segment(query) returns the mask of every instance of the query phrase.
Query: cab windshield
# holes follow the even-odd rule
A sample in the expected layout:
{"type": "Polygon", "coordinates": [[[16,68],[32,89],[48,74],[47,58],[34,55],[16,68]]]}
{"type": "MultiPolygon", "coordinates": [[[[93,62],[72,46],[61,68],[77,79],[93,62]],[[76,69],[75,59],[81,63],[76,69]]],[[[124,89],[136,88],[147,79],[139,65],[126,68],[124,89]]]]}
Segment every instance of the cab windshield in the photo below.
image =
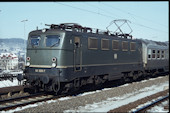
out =
{"type": "Polygon", "coordinates": [[[59,46],[60,40],[60,36],[58,35],[47,35],[46,38],[46,47],[55,47],[59,46]]]}
{"type": "Polygon", "coordinates": [[[30,41],[31,46],[36,47],[34,46],[39,46],[40,36],[31,36],[30,41]]]}

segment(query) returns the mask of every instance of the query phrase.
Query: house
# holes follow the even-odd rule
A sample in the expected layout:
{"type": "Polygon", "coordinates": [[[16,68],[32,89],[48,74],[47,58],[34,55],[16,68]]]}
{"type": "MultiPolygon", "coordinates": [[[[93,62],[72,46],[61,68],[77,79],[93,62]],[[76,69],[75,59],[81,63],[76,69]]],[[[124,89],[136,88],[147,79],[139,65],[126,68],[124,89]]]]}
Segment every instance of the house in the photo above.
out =
{"type": "Polygon", "coordinates": [[[0,56],[0,69],[5,70],[14,70],[18,68],[18,56],[12,53],[1,53],[0,56]]]}

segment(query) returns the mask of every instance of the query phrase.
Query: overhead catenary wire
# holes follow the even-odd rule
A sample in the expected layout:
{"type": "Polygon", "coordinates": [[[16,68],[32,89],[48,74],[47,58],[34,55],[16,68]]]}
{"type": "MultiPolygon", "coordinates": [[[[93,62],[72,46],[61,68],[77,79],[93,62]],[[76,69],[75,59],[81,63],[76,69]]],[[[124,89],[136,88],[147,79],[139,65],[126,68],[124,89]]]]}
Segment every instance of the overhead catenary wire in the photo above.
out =
{"type": "MultiPolygon", "coordinates": [[[[109,18],[113,18],[111,19],[115,18],[115,17],[101,13],[93,11],[92,11],[85,9],[73,6],[66,4],[64,4],[60,2],[55,2],[58,4],[62,5],[76,9],[80,10],[91,13],[103,16],[109,18]]],[[[152,28],[153,27],[148,27],[148,26],[137,23],[136,23],[132,21],[131,22],[132,24],[142,27],[147,28],[152,30],[161,32],[168,33],[168,32],[158,29],[152,28]]]]}
{"type": "MultiPolygon", "coordinates": [[[[99,8],[100,7],[96,8],[99,10],[100,9],[100,10],[108,13],[112,15],[116,15],[116,17],[120,17],[123,18],[121,16],[114,13],[106,10],[102,8],[99,8]]],[[[86,4],[92,7],[97,7],[95,6],[93,5],[85,2],[86,4]]],[[[119,19],[117,18],[113,17],[116,19],[119,19]]],[[[101,13],[99,11],[97,12],[101,13]]],[[[112,19],[113,19],[113,18],[112,17],[112,19]]]]}
{"type": "Polygon", "coordinates": [[[65,4],[58,2],[56,3],[69,7],[73,8],[84,11],[89,12],[95,14],[104,16],[109,18],[113,18],[112,19],[116,17],[109,16],[101,13],[99,13],[92,11],[86,9],[80,8],[66,4],[65,4]]]}
{"type": "Polygon", "coordinates": [[[158,29],[146,26],[138,23],[133,22],[131,23],[142,27],[143,27],[154,30],[166,33],[168,33],[168,32],[158,29]]]}
{"type": "MultiPolygon", "coordinates": [[[[149,26],[143,25],[132,21],[132,24],[140,26],[140,27],[145,27],[145,28],[152,29],[152,30],[161,31],[161,32],[168,33],[168,32],[154,28],[151,27],[148,27],[149,26]]],[[[130,15],[134,15],[134,16],[137,16],[138,18],[140,18],[140,16],[137,16],[138,15],[132,14],[133,13],[128,12],[118,8],[112,7],[109,5],[111,8],[114,8],[130,15]]],[[[90,4],[89,5],[91,5],[91,6],[96,7],[93,5],[90,4]]],[[[110,12],[109,13],[111,13],[115,15],[114,13],[110,12]]],[[[104,9],[98,8],[102,10],[104,10],[104,9]]],[[[105,10],[105,12],[109,12],[105,10]]],[[[120,17],[119,15],[116,15],[120,17]]],[[[144,18],[145,20],[147,20],[144,18]]],[[[150,20],[150,21],[153,22],[150,20]]],[[[104,3],[105,4],[105,3],[104,3]]],[[[142,17],[141,17],[142,18],[142,17]]],[[[161,25],[161,24],[160,24],[161,25]]],[[[164,26],[165,27],[165,26],[164,26]]]]}
{"type": "Polygon", "coordinates": [[[161,24],[157,22],[154,22],[154,20],[151,20],[138,15],[132,13],[121,9],[114,6],[112,6],[108,4],[102,3],[105,5],[109,7],[117,10],[130,15],[133,16],[134,16],[138,18],[142,19],[149,22],[162,26],[167,28],[168,26],[161,24]]]}

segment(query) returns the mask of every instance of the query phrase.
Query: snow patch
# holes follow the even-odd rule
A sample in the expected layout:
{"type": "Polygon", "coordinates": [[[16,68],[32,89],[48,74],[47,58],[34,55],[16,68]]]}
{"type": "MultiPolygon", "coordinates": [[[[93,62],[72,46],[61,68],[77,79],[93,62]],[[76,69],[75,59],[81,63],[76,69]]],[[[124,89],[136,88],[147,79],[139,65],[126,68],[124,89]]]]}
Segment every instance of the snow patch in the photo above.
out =
{"type": "Polygon", "coordinates": [[[147,112],[165,112],[163,113],[167,112],[168,113],[170,111],[165,109],[164,110],[164,106],[169,104],[168,101],[166,101],[157,106],[152,107],[151,109],[147,110],[147,112]]]}
{"type": "Polygon", "coordinates": [[[67,100],[72,98],[70,97],[64,97],[60,98],[57,100],[62,101],[67,100]]]}
{"type": "Polygon", "coordinates": [[[85,106],[79,106],[78,109],[73,110],[75,109],[66,110],[63,112],[107,112],[111,110],[127,104],[131,102],[133,102],[137,100],[153,94],[157,93],[161,91],[163,91],[164,87],[170,83],[168,82],[163,83],[158,85],[154,85],[150,87],[147,87],[138,91],[133,92],[128,94],[126,94],[120,97],[117,97],[109,98],[106,100],[98,103],[88,104],[85,106]]]}
{"type": "Polygon", "coordinates": [[[7,80],[0,81],[0,88],[14,86],[18,86],[18,80],[17,79],[13,79],[13,81],[7,80]]]}

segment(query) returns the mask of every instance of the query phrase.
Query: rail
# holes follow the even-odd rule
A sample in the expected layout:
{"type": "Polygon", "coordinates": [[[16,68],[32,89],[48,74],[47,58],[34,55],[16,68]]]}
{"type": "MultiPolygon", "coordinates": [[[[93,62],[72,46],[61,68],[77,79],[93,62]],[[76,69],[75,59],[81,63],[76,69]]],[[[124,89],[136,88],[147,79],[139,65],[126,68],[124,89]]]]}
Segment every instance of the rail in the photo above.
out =
{"type": "Polygon", "coordinates": [[[38,94],[33,94],[28,96],[24,96],[13,98],[2,100],[0,100],[0,111],[5,110],[7,110],[21,106],[22,106],[35,103],[38,102],[44,101],[47,100],[54,98],[54,96],[52,95],[47,95],[44,93],[36,93],[38,94]]]}
{"type": "Polygon", "coordinates": [[[154,105],[159,103],[163,101],[168,98],[169,98],[169,95],[168,95],[166,96],[165,96],[151,103],[140,108],[135,111],[132,112],[134,113],[138,113],[143,111],[154,105]]]}

